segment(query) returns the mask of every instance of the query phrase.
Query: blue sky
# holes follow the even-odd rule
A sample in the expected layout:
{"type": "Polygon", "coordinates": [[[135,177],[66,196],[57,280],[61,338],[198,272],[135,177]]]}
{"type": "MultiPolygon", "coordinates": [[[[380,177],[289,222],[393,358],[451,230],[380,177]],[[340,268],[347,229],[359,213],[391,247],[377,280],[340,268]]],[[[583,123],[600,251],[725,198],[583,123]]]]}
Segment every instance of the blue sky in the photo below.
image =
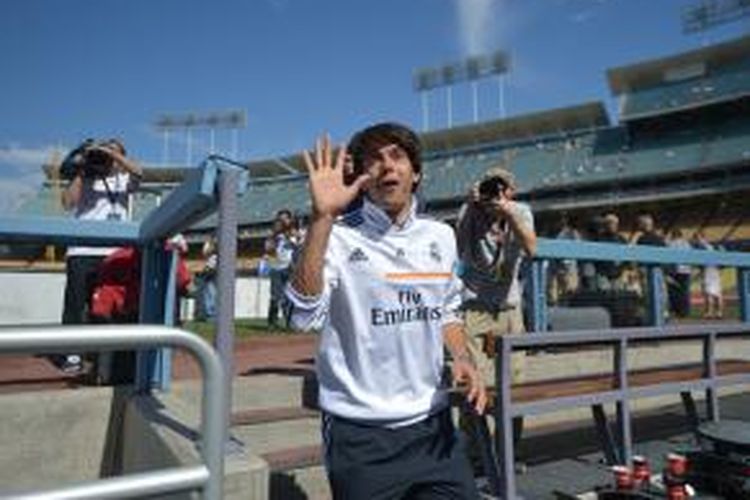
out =
{"type": "MultiPolygon", "coordinates": [[[[290,154],[310,145],[317,134],[328,130],[336,141],[344,141],[353,131],[374,121],[395,120],[422,128],[420,97],[412,90],[412,72],[418,67],[437,65],[498,48],[511,52],[513,67],[506,86],[505,103],[508,116],[572,105],[591,100],[604,100],[612,111],[604,70],[611,67],[675,53],[748,33],[748,21],[734,23],[699,36],[681,34],[680,11],[697,0],[102,0],[3,0],[0,4],[0,63],[3,67],[0,102],[0,210],[7,210],[20,197],[37,188],[41,180],[40,164],[57,148],[68,149],[87,137],[122,136],[131,155],[145,163],[161,162],[164,143],[152,124],[160,114],[242,109],[247,112],[248,126],[239,133],[239,158],[243,160],[290,154]]],[[[469,123],[472,118],[471,94],[467,85],[453,89],[454,124],[469,123]]],[[[493,82],[480,83],[480,120],[498,118],[497,88],[493,82]]],[[[446,127],[445,91],[434,91],[429,99],[431,128],[446,127]]],[[[208,151],[208,133],[195,131],[192,157],[195,163],[208,151]]],[[[183,163],[188,156],[182,135],[170,141],[170,160],[183,163]]],[[[215,144],[219,152],[231,151],[231,134],[218,131],[215,144]]]]}

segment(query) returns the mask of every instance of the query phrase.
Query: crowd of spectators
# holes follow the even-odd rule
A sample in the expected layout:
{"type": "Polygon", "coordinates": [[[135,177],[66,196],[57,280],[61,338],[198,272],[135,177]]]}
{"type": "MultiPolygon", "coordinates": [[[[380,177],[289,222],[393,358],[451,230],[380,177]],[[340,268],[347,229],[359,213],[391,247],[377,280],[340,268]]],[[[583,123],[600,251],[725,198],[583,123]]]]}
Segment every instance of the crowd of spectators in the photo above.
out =
{"type": "MultiPolygon", "coordinates": [[[[561,259],[552,263],[549,268],[549,285],[548,296],[551,304],[563,303],[568,299],[582,293],[630,292],[645,298],[647,286],[647,267],[625,262],[607,260],[589,261],[581,260],[561,259]]],[[[680,228],[672,228],[667,231],[660,231],[653,216],[644,212],[634,219],[633,231],[629,234],[621,229],[619,216],[612,211],[588,218],[584,230],[579,230],[568,214],[561,215],[559,226],[553,237],[559,239],[630,245],[643,245],[681,249],[721,250],[721,245],[714,245],[707,240],[703,231],[697,229],[689,240],[680,228]]],[[[691,291],[694,281],[700,284],[704,318],[722,318],[724,313],[719,269],[715,266],[692,266],[687,264],[661,266],[663,281],[660,285],[666,298],[665,307],[668,317],[685,318],[691,316],[691,291]]]]}

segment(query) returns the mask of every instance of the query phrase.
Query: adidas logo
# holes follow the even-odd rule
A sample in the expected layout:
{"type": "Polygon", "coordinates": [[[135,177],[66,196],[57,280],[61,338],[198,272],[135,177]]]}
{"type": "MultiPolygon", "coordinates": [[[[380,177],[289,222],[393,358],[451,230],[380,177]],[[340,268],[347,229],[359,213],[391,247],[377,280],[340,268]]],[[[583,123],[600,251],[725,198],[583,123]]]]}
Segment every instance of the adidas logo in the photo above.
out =
{"type": "Polygon", "coordinates": [[[355,248],[351,253],[348,258],[349,262],[365,262],[369,260],[365,253],[359,248],[355,248]]]}
{"type": "Polygon", "coordinates": [[[429,250],[431,258],[437,262],[441,262],[442,261],[442,257],[441,253],[440,248],[437,242],[432,242],[429,247],[429,250]]]}

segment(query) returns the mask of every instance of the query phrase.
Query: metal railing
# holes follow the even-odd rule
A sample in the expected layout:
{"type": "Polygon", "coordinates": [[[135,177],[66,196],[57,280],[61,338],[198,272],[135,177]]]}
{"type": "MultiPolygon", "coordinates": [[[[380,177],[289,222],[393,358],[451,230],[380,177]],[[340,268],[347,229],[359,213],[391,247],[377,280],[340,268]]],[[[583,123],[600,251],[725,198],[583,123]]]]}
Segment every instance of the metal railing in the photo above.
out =
{"type": "Polygon", "coordinates": [[[676,265],[711,266],[736,269],[737,292],[740,309],[740,320],[745,323],[750,323],[750,253],[734,251],[730,252],[710,250],[686,249],[640,245],[538,238],[537,251],[532,261],[530,274],[531,292],[528,298],[533,309],[530,330],[537,332],[547,331],[548,321],[547,292],[548,286],[548,268],[551,261],[559,259],[570,259],[578,261],[591,261],[628,262],[643,266],[646,270],[647,285],[645,292],[647,303],[648,320],[651,326],[662,326],[664,322],[664,299],[662,266],[676,265]]]}
{"type": "Polygon", "coordinates": [[[145,496],[192,490],[202,490],[204,499],[217,500],[222,499],[224,439],[226,416],[226,393],[224,385],[224,370],[218,356],[209,344],[193,334],[181,330],[152,325],[128,326],[85,326],[63,327],[58,326],[10,327],[0,327],[0,353],[63,352],[101,350],[118,350],[148,347],[181,347],[191,352],[199,363],[205,381],[202,386],[201,436],[200,451],[203,463],[199,465],[169,468],[151,472],[133,474],[87,482],[46,491],[6,495],[0,491],[0,498],[57,500],[68,499],[141,498],[145,496]]]}
{"type": "MultiPolygon", "coordinates": [[[[495,445],[501,498],[516,498],[516,489],[514,468],[513,417],[543,414],[581,406],[600,406],[606,403],[615,403],[616,417],[619,440],[619,458],[626,464],[631,464],[633,445],[630,400],[677,393],[689,396],[692,391],[705,391],[706,418],[711,421],[719,420],[719,403],[717,390],[724,386],[750,383],[750,372],[720,373],[717,367],[717,341],[726,338],[746,339],[750,329],[747,324],[721,325],[697,325],[620,329],[616,330],[568,332],[564,335],[543,333],[536,335],[501,335],[496,338],[496,398],[493,414],[496,426],[495,445]],[[594,388],[564,397],[550,395],[527,401],[514,401],[512,397],[511,356],[513,352],[552,347],[579,348],[593,345],[605,345],[614,347],[611,370],[606,371],[615,383],[607,388],[594,388]],[[636,370],[628,366],[628,349],[644,345],[663,345],[677,341],[702,341],[701,375],[695,379],[678,380],[656,380],[645,385],[631,386],[629,380],[636,370]]],[[[660,366],[664,370],[677,365],[660,366]]],[[[550,378],[543,381],[552,382],[558,379],[550,378]]]]}

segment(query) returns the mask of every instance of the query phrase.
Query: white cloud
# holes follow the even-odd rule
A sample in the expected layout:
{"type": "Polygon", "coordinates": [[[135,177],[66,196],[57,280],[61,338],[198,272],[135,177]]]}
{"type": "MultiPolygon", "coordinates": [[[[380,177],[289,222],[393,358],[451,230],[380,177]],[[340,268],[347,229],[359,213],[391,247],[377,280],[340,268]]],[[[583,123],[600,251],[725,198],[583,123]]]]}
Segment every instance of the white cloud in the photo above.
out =
{"type": "Polygon", "coordinates": [[[284,12],[288,6],[290,0],[266,0],[267,3],[277,12],[284,12]]]}
{"type": "Polygon", "coordinates": [[[15,210],[25,200],[35,195],[39,190],[44,179],[42,165],[54,158],[56,154],[61,158],[64,152],[59,152],[59,148],[52,146],[45,146],[38,148],[27,148],[14,145],[0,148],[0,214],[6,214],[15,210]]]}
{"type": "Polygon", "coordinates": [[[578,0],[574,1],[570,0],[566,2],[574,11],[568,15],[569,20],[576,24],[580,24],[588,22],[598,16],[602,8],[607,7],[607,4],[612,2],[614,0],[578,0]]]}
{"type": "Polygon", "coordinates": [[[571,21],[578,24],[584,23],[593,18],[595,14],[593,11],[589,10],[590,11],[583,11],[575,13],[570,16],[571,21]]]}
{"type": "Polygon", "coordinates": [[[473,55],[487,52],[492,48],[490,39],[493,34],[493,4],[499,3],[494,0],[457,0],[459,18],[462,49],[466,55],[473,55]]]}
{"type": "Polygon", "coordinates": [[[46,162],[51,160],[55,154],[64,154],[58,147],[52,146],[46,146],[39,148],[26,148],[13,145],[6,147],[0,147],[0,176],[5,177],[14,177],[18,175],[25,175],[32,171],[41,172],[42,165],[46,162]]]}

